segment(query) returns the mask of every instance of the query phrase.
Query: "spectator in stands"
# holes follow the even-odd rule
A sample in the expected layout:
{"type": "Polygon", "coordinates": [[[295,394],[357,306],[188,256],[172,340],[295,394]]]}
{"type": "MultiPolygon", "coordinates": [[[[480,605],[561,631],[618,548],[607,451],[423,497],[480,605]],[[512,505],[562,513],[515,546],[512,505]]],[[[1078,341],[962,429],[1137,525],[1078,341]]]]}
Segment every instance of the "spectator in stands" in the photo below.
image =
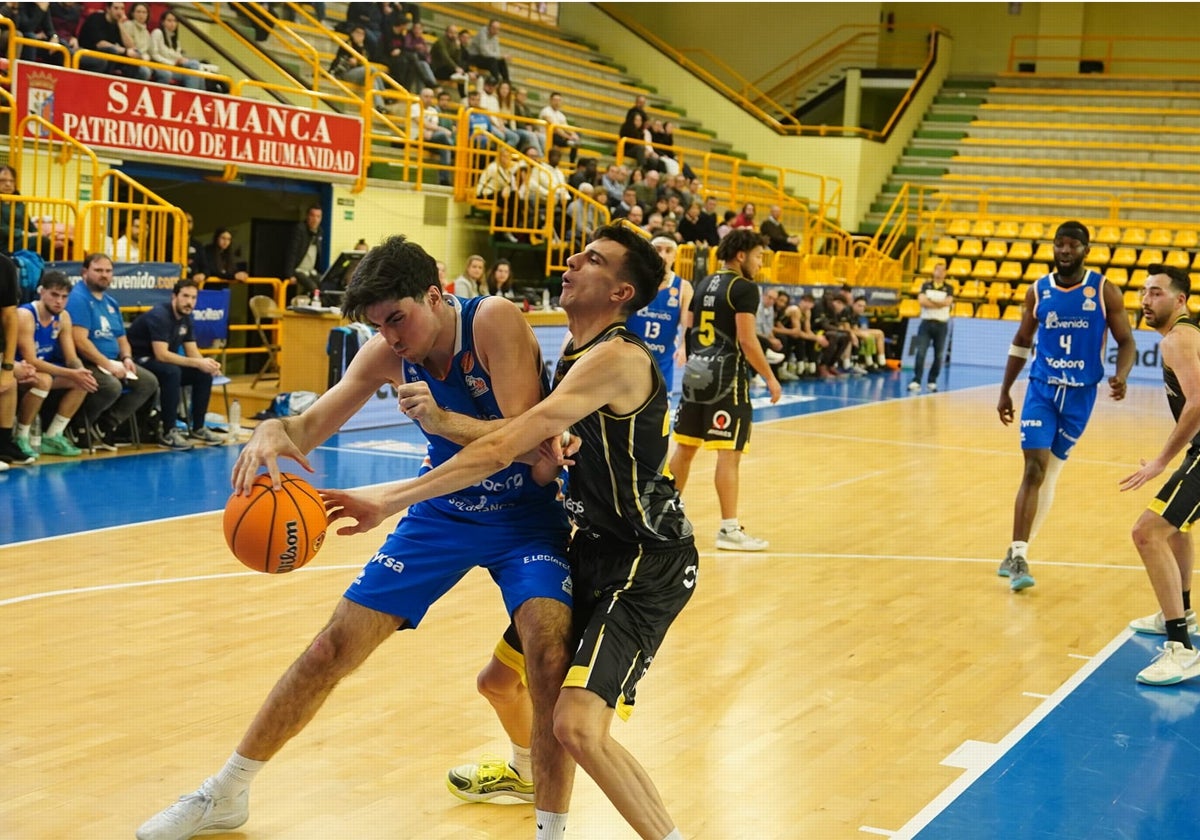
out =
{"type": "Polygon", "coordinates": [[[654,210],[648,214],[644,228],[652,237],[662,233],[663,221],[663,216],[661,212],[654,210]]]}
{"type": "Polygon", "coordinates": [[[828,288],[820,301],[813,309],[811,319],[813,330],[824,334],[829,343],[824,349],[818,362],[817,374],[823,378],[836,378],[842,375],[841,364],[848,357],[851,341],[851,337],[845,312],[845,301],[839,293],[828,288]]]}
{"type": "Polygon", "coordinates": [[[483,257],[479,255],[471,255],[467,259],[463,272],[447,287],[447,291],[461,299],[466,299],[479,296],[484,282],[486,264],[483,257]]]}
{"type": "Polygon", "coordinates": [[[317,288],[322,272],[320,265],[323,237],[322,225],[323,211],[319,206],[311,205],[306,210],[305,220],[295,226],[285,257],[287,272],[285,282],[295,281],[299,290],[310,295],[317,288]]]}
{"type": "Polygon", "coordinates": [[[613,219],[629,217],[628,216],[632,208],[641,206],[637,202],[636,189],[631,186],[627,186],[624,190],[620,201],[611,211],[611,215],[613,219]]]}
{"type": "MultiPolygon", "coordinates": [[[[404,38],[404,49],[412,58],[412,65],[415,69],[417,74],[416,81],[432,87],[436,86],[437,82],[431,63],[431,54],[430,47],[424,36],[422,24],[414,21],[410,26],[404,38]]],[[[419,83],[413,87],[419,87],[419,83]]]]}
{"type": "Polygon", "coordinates": [[[915,352],[914,367],[914,377],[908,387],[909,391],[916,392],[921,390],[926,354],[930,345],[934,347],[934,357],[929,373],[928,390],[936,391],[945,353],[949,321],[953,307],[954,297],[953,288],[945,281],[946,269],[945,263],[939,262],[934,266],[931,279],[923,283],[918,298],[921,309],[920,325],[913,346],[915,352]]]}
{"type": "Polygon", "coordinates": [[[593,232],[604,223],[599,204],[595,199],[595,189],[592,184],[585,182],[578,187],[579,194],[567,205],[566,212],[568,222],[567,227],[571,237],[571,247],[580,252],[590,240],[593,232]]]}
{"type": "MultiPolygon", "coordinates": [[[[53,259],[66,249],[73,232],[67,224],[54,222],[50,217],[27,218],[24,202],[0,201],[0,252],[9,254],[22,249],[37,250],[44,258],[53,259]]],[[[16,171],[11,165],[2,165],[0,169],[0,196],[19,196],[16,171]]]]}
{"type": "MultiPolygon", "coordinates": [[[[134,46],[122,27],[126,17],[124,2],[105,3],[104,11],[94,11],[84,19],[79,29],[78,42],[80,49],[137,59],[145,58],[134,46]]],[[[88,71],[131,77],[144,81],[151,80],[151,70],[148,66],[108,60],[93,56],[86,56],[79,60],[79,68],[88,71]]]]}
{"type": "MultiPolygon", "coordinates": [[[[50,10],[50,2],[28,2],[19,4],[19,12],[17,22],[17,30],[26,38],[51,44],[58,44],[59,40],[50,10]]],[[[24,60],[63,65],[63,56],[60,52],[26,46],[20,57],[24,60]]]]}
{"type": "MultiPolygon", "coordinates": [[[[465,62],[464,66],[471,72],[472,76],[476,79],[480,78],[480,74],[475,72],[473,68],[479,66],[473,60],[473,56],[471,52],[472,36],[470,32],[465,29],[461,29],[458,34],[461,58],[465,62]]],[[[485,73],[482,75],[489,75],[485,73]]]]}
{"type": "Polygon", "coordinates": [[[412,104],[410,112],[410,139],[416,140],[420,136],[428,143],[435,144],[432,150],[438,155],[441,166],[437,174],[439,184],[446,187],[451,183],[453,160],[453,148],[455,144],[454,131],[441,127],[440,120],[440,113],[435,103],[434,91],[428,87],[421,89],[419,101],[412,104]]]}
{"type": "Polygon", "coordinates": [[[640,204],[635,204],[630,209],[625,217],[628,221],[638,227],[643,227],[644,216],[644,212],[640,204]]]}
{"type": "Polygon", "coordinates": [[[364,27],[366,44],[371,55],[381,55],[385,30],[390,24],[390,15],[393,4],[374,2],[353,2],[347,3],[345,21],[338,31],[347,34],[352,26],[359,24],[364,27]]]}
{"type": "Polygon", "coordinates": [[[815,307],[815,296],[810,292],[802,293],[797,302],[798,313],[797,318],[799,344],[795,361],[795,372],[802,376],[815,375],[818,369],[818,362],[822,354],[829,345],[829,339],[822,333],[815,331],[812,322],[812,313],[815,307]]]}
{"type": "Polygon", "coordinates": [[[647,157],[646,134],[642,113],[635,109],[631,109],[626,119],[618,129],[618,136],[627,140],[624,152],[625,156],[635,159],[639,167],[646,167],[647,157]]]}
{"type": "Polygon", "coordinates": [[[702,239],[708,246],[714,246],[719,243],[720,237],[718,230],[717,201],[715,197],[710,195],[705,199],[698,224],[698,228],[703,235],[702,239]]]}
{"type": "Polygon", "coordinates": [[[761,223],[760,232],[766,237],[769,247],[774,251],[797,252],[801,237],[797,235],[789,235],[783,225],[782,220],[782,207],[778,205],[772,205],[769,217],[761,223]]]}
{"type": "MultiPolygon", "coordinates": [[[[232,232],[227,227],[218,227],[214,232],[210,243],[204,247],[204,273],[209,280],[217,279],[243,282],[248,278],[248,274],[238,252],[232,247],[233,237],[232,232]]],[[[309,291],[315,289],[317,280],[315,275],[311,287],[305,287],[309,291]]]]}
{"type": "Polygon", "coordinates": [[[746,228],[755,229],[755,204],[747,202],[733,220],[731,224],[732,229],[746,228]]]}
{"type": "MultiPolygon", "coordinates": [[[[367,63],[373,60],[366,39],[366,30],[362,24],[356,23],[351,25],[346,36],[348,44],[344,45],[339,43],[337,51],[329,67],[330,74],[335,78],[361,86],[365,84],[368,68],[367,63]]],[[[384,86],[383,79],[377,74],[373,77],[374,109],[383,112],[385,105],[382,93],[384,86]]]]}
{"type": "Polygon", "coordinates": [[[474,75],[467,69],[468,63],[465,58],[459,40],[459,28],[451,23],[446,28],[444,34],[435,41],[431,49],[430,60],[431,66],[437,79],[457,82],[460,97],[465,95],[465,85],[474,80],[474,75]]]}
{"type": "MultiPolygon", "coordinates": [[[[539,119],[538,113],[534,111],[528,100],[528,89],[521,87],[513,87],[513,112],[515,116],[523,118],[530,121],[539,119]]],[[[537,131],[539,126],[531,122],[527,122],[526,125],[533,125],[537,131]]],[[[541,126],[541,136],[544,137],[545,127],[541,126]]],[[[540,147],[545,148],[544,139],[540,147]]]]}
{"type": "Polygon", "coordinates": [[[470,90],[467,95],[465,106],[468,110],[467,125],[472,145],[478,148],[489,148],[493,146],[494,129],[490,117],[481,110],[481,93],[476,90],[470,90]]]}
{"type": "MultiPolygon", "coordinates": [[[[153,60],[151,51],[152,43],[151,34],[148,27],[149,15],[149,7],[147,3],[138,2],[131,4],[128,16],[121,23],[121,27],[125,40],[142,58],[153,60]]],[[[168,71],[156,68],[149,68],[152,80],[161,83],[170,83],[173,75],[168,71]]]]}
{"type": "Polygon", "coordinates": [[[707,247],[706,234],[701,228],[702,220],[701,207],[700,203],[694,201],[688,206],[678,224],[678,229],[682,242],[694,244],[698,248],[707,247]]]}
{"type": "Polygon", "coordinates": [[[380,56],[386,64],[390,77],[407,90],[419,89],[420,70],[416,67],[417,58],[407,45],[408,34],[411,24],[406,16],[393,11],[387,20],[388,26],[381,39],[380,56]]]}
{"type": "Polygon", "coordinates": [[[672,179],[680,172],[680,166],[675,157],[674,144],[674,129],[672,124],[658,119],[651,119],[647,125],[646,137],[655,145],[647,148],[647,165],[652,165],[664,172],[672,179]]]}
{"type": "MultiPolygon", "coordinates": [[[[483,171],[476,187],[477,197],[494,200],[496,207],[495,217],[505,226],[515,226],[517,209],[519,202],[518,165],[513,160],[510,150],[503,145],[497,152],[496,156],[483,171]]],[[[498,235],[511,243],[518,241],[515,235],[509,231],[498,235]]]]}
{"type": "Polygon", "coordinates": [[[94,376],[99,389],[87,397],[84,404],[84,414],[92,431],[92,444],[98,448],[116,451],[115,430],[158,394],[158,382],[153,372],[135,364],[117,300],[108,293],[113,274],[112,260],[104,253],[91,253],[84,258],[80,282],[76,283],[68,296],[67,307],[72,323],[73,337],[79,357],[94,376]]]}
{"type": "Polygon", "coordinates": [[[14,426],[17,420],[18,394],[19,386],[36,384],[38,372],[31,364],[17,360],[19,329],[18,305],[20,301],[18,273],[16,265],[8,257],[0,256],[0,422],[0,472],[7,471],[9,463],[22,465],[33,463],[36,457],[33,453],[22,450],[14,439],[14,426]]]}
{"type": "Polygon", "coordinates": [[[522,122],[515,120],[517,105],[512,85],[509,81],[503,80],[498,83],[496,91],[496,98],[499,112],[502,116],[501,120],[507,132],[515,132],[518,137],[517,146],[522,150],[531,146],[537,148],[540,154],[544,154],[544,136],[533,130],[535,124],[522,122]]]}
{"type": "Polygon", "coordinates": [[[512,267],[510,261],[502,258],[496,261],[487,273],[486,282],[486,293],[489,295],[503,297],[510,300],[515,300],[516,296],[513,287],[512,267]]]}
{"type": "Polygon", "coordinates": [[[456,133],[457,127],[457,114],[459,110],[459,106],[453,102],[450,92],[444,89],[438,89],[436,95],[436,102],[439,115],[439,126],[450,130],[456,133]]]}
{"type": "Polygon", "coordinates": [[[851,329],[858,341],[858,347],[861,364],[871,373],[886,369],[885,342],[885,335],[882,330],[872,327],[867,312],[867,298],[861,295],[854,298],[850,308],[851,318],[851,329]]]}
{"type": "Polygon", "coordinates": [[[50,13],[58,43],[66,47],[73,53],[79,48],[78,33],[81,25],[82,13],[81,4],[74,2],[52,2],[50,6],[50,13]]]}
{"type": "MultiPolygon", "coordinates": [[[[158,63],[200,71],[201,65],[199,61],[185,55],[179,43],[179,20],[174,11],[168,9],[162,13],[158,28],[152,31],[149,52],[150,58],[158,63]]],[[[172,83],[197,90],[203,90],[206,82],[202,76],[184,73],[169,74],[172,83]]]]}
{"type": "Polygon", "coordinates": [[[660,173],[656,170],[646,170],[643,180],[635,187],[638,203],[648,212],[655,209],[660,195],[660,173]]]}
{"type": "Polygon", "coordinates": [[[499,80],[493,76],[488,76],[483,81],[483,89],[479,94],[478,107],[487,112],[490,123],[490,132],[504,140],[507,144],[516,148],[522,139],[516,130],[508,126],[506,121],[500,113],[500,105],[497,91],[499,80]]]}
{"type": "Polygon", "coordinates": [[[140,215],[124,216],[122,228],[116,241],[106,240],[105,247],[106,252],[110,253],[114,262],[124,262],[135,263],[141,261],[142,219],[140,215]]]}
{"type": "Polygon", "coordinates": [[[187,229],[187,262],[185,276],[194,280],[198,283],[202,283],[206,279],[203,244],[194,236],[194,219],[190,212],[185,214],[187,229]]]}
{"type": "Polygon", "coordinates": [[[586,183],[594,185],[599,182],[600,177],[598,169],[598,160],[593,157],[580,158],[575,170],[568,178],[568,183],[579,190],[581,184],[586,183]]]}
{"type": "Polygon", "coordinates": [[[37,300],[22,306],[18,311],[18,356],[35,367],[42,378],[37,385],[26,390],[21,400],[16,431],[16,441],[21,451],[33,452],[30,436],[32,422],[41,411],[47,396],[55,390],[64,391],[41,438],[39,453],[71,457],[82,453],[66,436],[67,427],[88,394],[99,390],[95,376],[84,367],[76,352],[69,314],[64,310],[72,284],[65,273],[58,271],[46,271],[40,280],[37,300]]]}
{"type": "Polygon", "coordinates": [[[510,81],[509,70],[507,62],[508,56],[503,53],[499,40],[500,24],[498,20],[492,19],[485,28],[479,30],[471,42],[470,54],[471,60],[474,65],[483,69],[491,75],[506,81],[510,81]]]}
{"type": "Polygon", "coordinates": [[[639,116],[641,125],[645,125],[648,120],[648,115],[646,111],[647,103],[647,96],[640,94],[636,96],[634,105],[627,111],[624,122],[629,123],[634,115],[639,116]]]}
{"type": "Polygon", "coordinates": [[[693,192],[690,186],[692,180],[687,176],[681,172],[674,176],[669,184],[670,194],[677,195],[681,208],[687,208],[694,200],[698,200],[698,196],[693,192]]]}
{"type": "Polygon", "coordinates": [[[198,286],[194,280],[182,279],[175,283],[170,300],[159,303],[136,318],[128,327],[128,338],[135,361],[153,372],[159,381],[161,415],[163,423],[158,442],[167,448],[182,450],[192,448],[189,440],[207,444],[223,443],[225,438],[208,429],[205,424],[214,376],[221,374],[221,367],[217,360],[202,356],[196,342],[193,317],[198,295],[198,286]],[[189,423],[187,435],[177,427],[182,387],[191,386],[190,417],[183,418],[189,423]]]}
{"type": "MultiPolygon", "coordinates": [[[[539,117],[553,127],[552,142],[554,146],[569,148],[569,158],[571,162],[575,162],[580,141],[580,134],[569,129],[569,122],[565,114],[561,109],[562,95],[558,92],[552,92],[549,97],[548,102],[539,113],[539,117]]],[[[618,200],[620,194],[618,190],[617,195],[618,200]]],[[[605,185],[606,190],[610,189],[605,185]]]]}
{"type": "Polygon", "coordinates": [[[615,162],[608,166],[605,174],[601,176],[600,185],[604,191],[607,202],[611,209],[619,206],[623,198],[628,182],[628,170],[615,162]]]}
{"type": "Polygon", "coordinates": [[[723,239],[733,228],[732,223],[737,214],[731,210],[726,210],[723,215],[723,220],[717,229],[719,239],[723,239]]]}

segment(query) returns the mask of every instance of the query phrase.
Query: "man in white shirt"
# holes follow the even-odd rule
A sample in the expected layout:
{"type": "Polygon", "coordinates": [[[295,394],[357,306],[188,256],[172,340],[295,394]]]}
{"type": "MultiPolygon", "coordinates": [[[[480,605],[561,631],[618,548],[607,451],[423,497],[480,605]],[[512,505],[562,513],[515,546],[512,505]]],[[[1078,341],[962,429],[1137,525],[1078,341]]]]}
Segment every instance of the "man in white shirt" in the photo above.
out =
{"type": "Polygon", "coordinates": [[[569,123],[566,116],[561,110],[562,98],[561,94],[557,92],[552,92],[549,98],[549,104],[544,107],[539,114],[540,119],[544,120],[548,123],[557,127],[553,130],[552,139],[554,146],[565,147],[569,148],[569,158],[571,162],[575,162],[580,138],[578,133],[567,129],[569,123]]]}
{"type": "Polygon", "coordinates": [[[440,125],[440,112],[436,105],[435,92],[427,87],[420,90],[420,102],[414,102],[410,107],[410,139],[415,140],[421,137],[427,142],[437,147],[429,149],[438,153],[441,168],[438,172],[439,185],[448,186],[451,182],[451,168],[453,164],[452,151],[455,141],[452,131],[440,125]]]}
{"type": "Polygon", "coordinates": [[[907,386],[913,393],[920,390],[924,370],[925,356],[931,342],[935,348],[927,386],[929,391],[936,391],[943,361],[948,330],[948,324],[953,304],[953,288],[945,281],[946,267],[944,263],[939,263],[934,267],[932,279],[924,283],[918,298],[921,308],[921,322],[915,342],[914,380],[907,386]]]}

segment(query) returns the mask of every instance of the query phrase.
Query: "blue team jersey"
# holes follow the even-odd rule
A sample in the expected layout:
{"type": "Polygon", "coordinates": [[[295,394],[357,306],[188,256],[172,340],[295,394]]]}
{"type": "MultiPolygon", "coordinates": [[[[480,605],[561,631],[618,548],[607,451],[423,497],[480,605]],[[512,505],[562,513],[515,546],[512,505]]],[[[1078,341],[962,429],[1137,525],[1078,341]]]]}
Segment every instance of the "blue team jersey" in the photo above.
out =
{"type": "Polygon", "coordinates": [[[660,288],[656,296],[647,306],[630,316],[627,321],[627,328],[647,345],[664,376],[668,389],[672,388],[674,358],[681,317],[682,278],[673,274],[670,282],[667,286],[660,288]]]}
{"type": "Polygon", "coordinates": [[[1104,378],[1104,354],[1107,325],[1103,293],[1105,278],[1097,271],[1087,270],[1079,283],[1068,288],[1056,285],[1054,273],[1043,276],[1034,283],[1035,298],[1034,313],[1039,323],[1034,348],[1034,359],[1029,375],[1032,380],[1071,387],[1094,386],[1104,378]]]}
{"type": "Polygon", "coordinates": [[[31,312],[34,320],[34,340],[36,347],[37,358],[55,364],[62,365],[64,361],[59,342],[59,338],[61,331],[61,315],[54,315],[49,325],[42,325],[35,303],[27,303],[21,307],[31,312]]]}
{"type": "Polygon", "coordinates": [[[118,339],[126,333],[118,302],[115,298],[105,292],[98,300],[90,291],[84,281],[75,282],[68,297],[67,308],[74,326],[83,327],[98,351],[107,358],[116,360],[120,354],[118,339]]]}
{"type": "MultiPolygon", "coordinates": [[[[421,366],[404,362],[405,382],[425,381],[438,405],[447,410],[482,419],[496,419],[503,416],[497,402],[490,374],[481,365],[475,351],[473,337],[473,320],[479,306],[490,298],[474,298],[463,301],[446,294],[446,303],[459,312],[454,358],[445,380],[438,380],[421,366]]],[[[532,479],[529,465],[514,463],[476,485],[424,502],[445,513],[469,513],[473,521],[493,514],[497,523],[513,522],[524,517],[513,517],[514,509],[539,507],[534,516],[550,518],[551,524],[566,528],[566,514],[557,498],[558,486],[555,482],[539,487],[532,479]]],[[[426,460],[422,473],[441,464],[461,450],[462,446],[439,436],[426,433],[428,443],[426,460]]],[[[549,377],[539,356],[543,396],[549,392],[549,377]]]]}

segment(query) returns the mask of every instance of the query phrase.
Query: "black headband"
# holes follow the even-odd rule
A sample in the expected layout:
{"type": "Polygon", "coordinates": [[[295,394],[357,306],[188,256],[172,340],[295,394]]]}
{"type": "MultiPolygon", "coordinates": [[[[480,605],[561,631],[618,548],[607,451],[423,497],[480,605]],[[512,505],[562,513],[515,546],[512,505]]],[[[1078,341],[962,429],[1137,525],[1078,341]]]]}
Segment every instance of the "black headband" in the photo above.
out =
{"type": "Polygon", "coordinates": [[[1088,228],[1081,223],[1076,221],[1069,221],[1061,224],[1058,228],[1055,234],[1056,239],[1060,236],[1067,236],[1076,239],[1086,245],[1090,244],[1090,234],[1088,228]]]}

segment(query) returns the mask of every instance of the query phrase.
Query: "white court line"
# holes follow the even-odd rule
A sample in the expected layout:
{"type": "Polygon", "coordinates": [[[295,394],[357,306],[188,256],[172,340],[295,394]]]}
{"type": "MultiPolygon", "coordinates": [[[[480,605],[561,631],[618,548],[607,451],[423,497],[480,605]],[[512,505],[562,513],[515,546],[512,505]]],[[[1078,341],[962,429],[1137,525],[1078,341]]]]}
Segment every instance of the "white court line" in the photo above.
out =
{"type": "Polygon", "coordinates": [[[1038,693],[1031,692],[1025,691],[1027,692],[1022,692],[1022,696],[1025,696],[1036,699],[1045,699],[1049,697],[1049,695],[1038,693]]]}

